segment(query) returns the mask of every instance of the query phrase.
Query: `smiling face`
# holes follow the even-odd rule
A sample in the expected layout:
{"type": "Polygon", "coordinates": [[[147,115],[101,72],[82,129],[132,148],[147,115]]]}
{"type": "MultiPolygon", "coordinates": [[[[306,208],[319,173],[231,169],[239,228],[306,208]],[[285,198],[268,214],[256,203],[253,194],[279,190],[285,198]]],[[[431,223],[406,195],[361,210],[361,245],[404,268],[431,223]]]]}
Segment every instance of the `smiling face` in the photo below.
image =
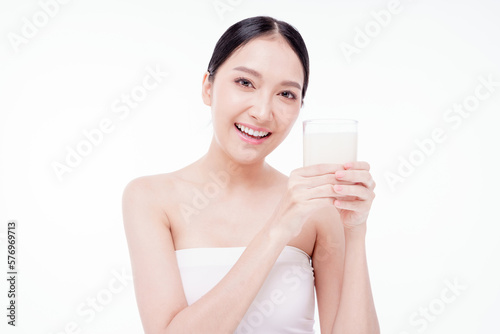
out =
{"type": "Polygon", "coordinates": [[[304,77],[304,73],[300,60],[284,39],[278,35],[272,35],[255,38],[234,52],[217,70],[214,81],[210,82],[207,73],[204,78],[202,92],[204,103],[211,106],[214,131],[214,138],[219,146],[230,158],[242,163],[254,163],[262,160],[280,144],[287,136],[299,114],[302,101],[301,95],[304,77]]]}

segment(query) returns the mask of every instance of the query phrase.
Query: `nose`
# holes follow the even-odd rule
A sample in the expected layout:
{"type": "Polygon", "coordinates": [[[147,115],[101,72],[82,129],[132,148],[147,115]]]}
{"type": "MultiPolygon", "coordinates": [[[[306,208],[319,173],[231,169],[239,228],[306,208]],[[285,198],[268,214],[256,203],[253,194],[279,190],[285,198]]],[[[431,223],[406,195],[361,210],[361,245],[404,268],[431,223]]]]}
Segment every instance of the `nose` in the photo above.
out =
{"type": "Polygon", "coordinates": [[[250,107],[249,114],[250,116],[258,121],[262,122],[262,123],[271,121],[273,118],[273,113],[272,98],[265,98],[261,96],[256,99],[256,100],[251,109],[250,107]]]}

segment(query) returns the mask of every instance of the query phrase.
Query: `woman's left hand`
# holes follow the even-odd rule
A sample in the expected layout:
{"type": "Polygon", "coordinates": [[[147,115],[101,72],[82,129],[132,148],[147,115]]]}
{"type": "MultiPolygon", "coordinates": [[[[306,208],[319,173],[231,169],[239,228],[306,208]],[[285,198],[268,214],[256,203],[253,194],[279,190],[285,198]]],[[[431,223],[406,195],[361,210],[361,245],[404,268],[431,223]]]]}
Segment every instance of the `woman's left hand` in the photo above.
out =
{"type": "Polygon", "coordinates": [[[334,191],[339,195],[334,203],[340,214],[341,220],[346,230],[353,230],[365,227],[371,205],[375,196],[374,189],[376,184],[369,171],[371,166],[366,162],[357,161],[344,164],[344,170],[340,170],[335,173],[336,179],[340,182],[334,186],[334,191]]]}

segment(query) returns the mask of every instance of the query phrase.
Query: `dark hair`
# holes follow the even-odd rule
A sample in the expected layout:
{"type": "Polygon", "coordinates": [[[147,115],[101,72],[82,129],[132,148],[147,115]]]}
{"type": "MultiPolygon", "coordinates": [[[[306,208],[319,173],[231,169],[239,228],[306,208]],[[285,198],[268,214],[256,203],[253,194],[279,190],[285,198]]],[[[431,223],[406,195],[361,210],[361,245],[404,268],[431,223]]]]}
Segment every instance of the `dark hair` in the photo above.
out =
{"type": "Polygon", "coordinates": [[[217,42],[208,66],[209,80],[213,80],[217,70],[231,55],[237,49],[243,46],[251,40],[260,36],[266,35],[279,34],[285,39],[295,53],[296,53],[302,64],[304,72],[304,81],[302,91],[302,99],[304,98],[307,89],[309,76],[309,58],[306,46],[299,32],[292,26],[284,21],[280,21],[268,16],[255,16],[238,22],[229,27],[217,42]]]}

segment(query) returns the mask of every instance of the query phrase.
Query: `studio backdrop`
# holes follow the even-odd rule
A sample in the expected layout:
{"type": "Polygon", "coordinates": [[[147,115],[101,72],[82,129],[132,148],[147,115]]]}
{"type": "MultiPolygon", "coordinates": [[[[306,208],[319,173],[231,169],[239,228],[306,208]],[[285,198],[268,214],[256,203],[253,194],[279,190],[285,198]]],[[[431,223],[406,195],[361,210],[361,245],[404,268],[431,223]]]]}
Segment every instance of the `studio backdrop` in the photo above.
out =
{"type": "Polygon", "coordinates": [[[231,24],[248,17],[265,14],[291,23],[301,32],[309,49],[311,68],[310,85],[299,118],[284,143],[266,160],[286,175],[302,165],[302,121],[312,118],[347,118],[359,121],[358,159],[369,162],[378,187],[368,223],[367,250],[371,282],[382,334],[446,333],[481,334],[500,333],[500,271],[499,164],[500,122],[500,4],[493,0],[430,1],[426,0],[305,1],[195,0],[182,1],[94,0],[26,0],[0,2],[0,269],[1,333],[46,334],[118,334],[143,332],[134,294],[130,262],[121,213],[121,195],[128,182],[140,176],[172,172],[195,161],[207,151],[212,135],[211,111],[201,100],[201,82],[217,39],[231,24]]]}

